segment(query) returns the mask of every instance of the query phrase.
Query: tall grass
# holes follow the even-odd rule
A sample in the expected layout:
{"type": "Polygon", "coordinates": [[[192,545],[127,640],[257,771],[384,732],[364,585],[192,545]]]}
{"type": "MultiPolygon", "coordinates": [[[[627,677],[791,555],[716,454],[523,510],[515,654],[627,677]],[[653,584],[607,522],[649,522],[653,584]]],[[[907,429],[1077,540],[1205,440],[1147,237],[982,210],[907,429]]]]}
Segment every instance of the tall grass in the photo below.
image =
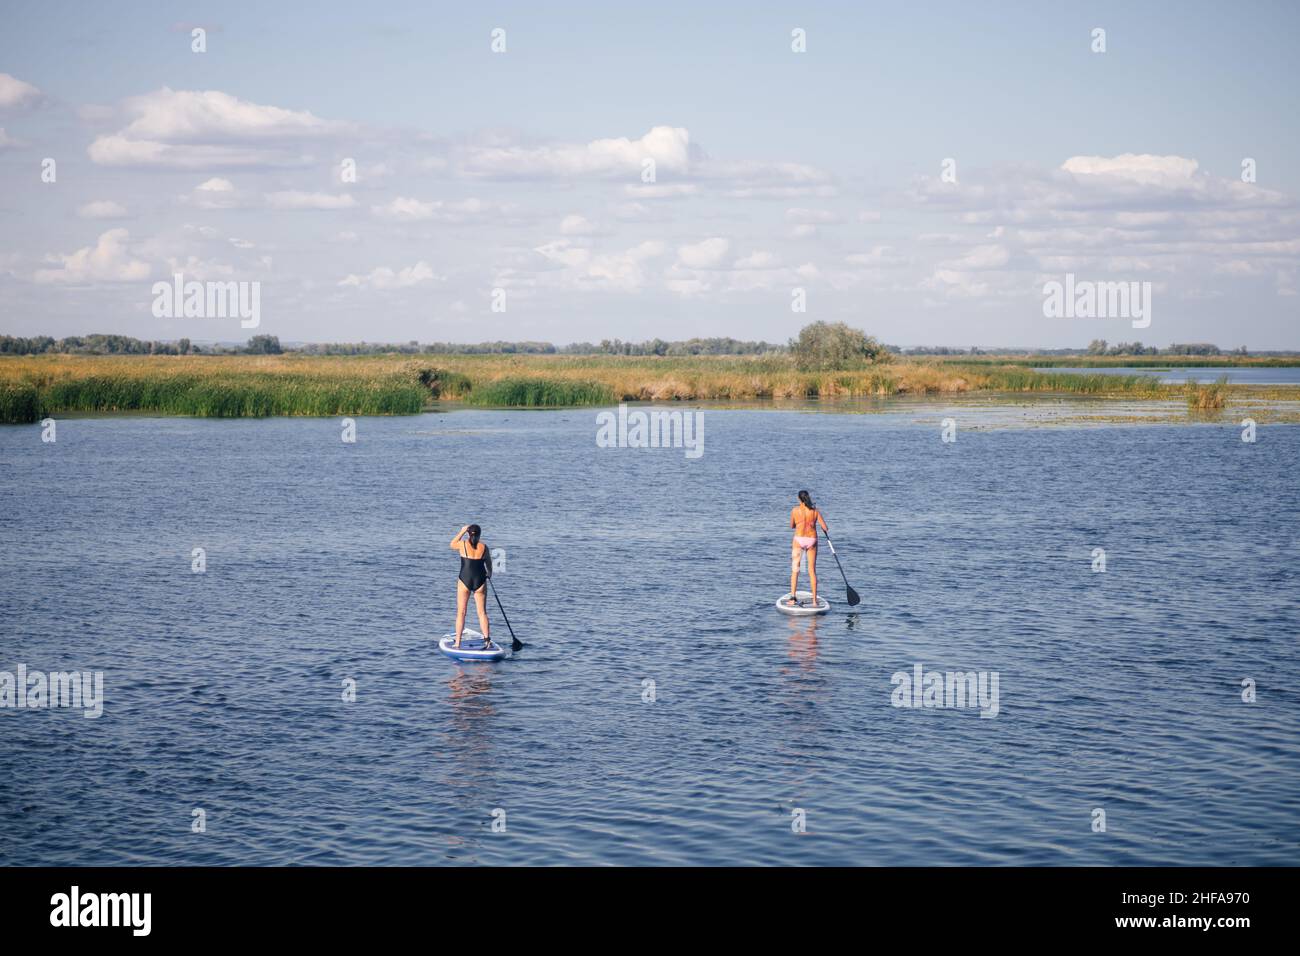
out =
{"type": "Polygon", "coordinates": [[[1183,397],[1182,386],[1162,386],[1154,376],[1035,371],[1024,365],[917,359],[842,371],[802,372],[788,355],[657,357],[519,355],[363,356],[0,356],[0,422],[33,422],[46,415],[71,412],[144,411],[167,415],[222,417],[371,415],[413,414],[442,398],[486,406],[558,407],[627,401],[835,399],[952,394],[973,391],[1086,394],[1101,397],[1183,397]]]}
{"type": "Polygon", "coordinates": [[[490,382],[473,390],[465,398],[472,404],[489,406],[556,407],[607,404],[613,400],[613,392],[608,386],[593,382],[581,382],[560,380],[548,378],[506,378],[490,382]]]}
{"type": "Polygon", "coordinates": [[[225,358],[42,356],[18,359],[0,359],[0,422],[33,422],[46,415],[71,412],[147,411],[165,415],[212,417],[315,416],[415,414],[438,395],[443,381],[437,370],[396,363],[342,363],[255,357],[225,358]]]}
{"type": "Polygon", "coordinates": [[[1201,384],[1194,382],[1189,382],[1187,386],[1187,402],[1189,410],[1195,412],[1203,412],[1221,409],[1225,407],[1229,391],[1227,377],[1222,375],[1216,382],[1208,384],[1201,384]]]}
{"type": "Polygon", "coordinates": [[[41,392],[41,404],[48,412],[145,410],[163,414],[208,417],[239,417],[415,414],[421,410],[429,393],[416,382],[398,381],[342,381],[314,380],[298,376],[253,375],[240,378],[217,376],[179,376],[162,379],[119,379],[97,376],[53,383],[41,392]]]}
{"type": "Polygon", "coordinates": [[[0,423],[15,423],[34,422],[40,419],[40,400],[37,388],[29,382],[0,382],[0,423]]]}
{"type": "Polygon", "coordinates": [[[1161,395],[1165,390],[1156,377],[1148,375],[1133,375],[1123,376],[1098,373],[1089,374],[1050,372],[1038,372],[1026,367],[1007,366],[977,372],[983,375],[986,388],[1005,391],[1059,392],[1096,395],[1120,394],[1144,397],[1161,395]]]}

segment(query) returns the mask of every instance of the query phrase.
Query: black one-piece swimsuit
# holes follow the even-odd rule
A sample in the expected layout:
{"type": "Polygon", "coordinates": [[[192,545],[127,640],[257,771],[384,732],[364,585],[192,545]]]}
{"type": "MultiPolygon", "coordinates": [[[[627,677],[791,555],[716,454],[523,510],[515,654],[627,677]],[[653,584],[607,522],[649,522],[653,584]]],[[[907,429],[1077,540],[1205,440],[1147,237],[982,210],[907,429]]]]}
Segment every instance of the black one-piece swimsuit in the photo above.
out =
{"type": "MultiPolygon", "coordinates": [[[[471,558],[462,552],[459,579],[471,592],[477,591],[485,585],[487,578],[487,574],[485,557],[475,558],[471,558]]],[[[487,552],[485,547],[484,553],[486,557],[487,552]]]]}

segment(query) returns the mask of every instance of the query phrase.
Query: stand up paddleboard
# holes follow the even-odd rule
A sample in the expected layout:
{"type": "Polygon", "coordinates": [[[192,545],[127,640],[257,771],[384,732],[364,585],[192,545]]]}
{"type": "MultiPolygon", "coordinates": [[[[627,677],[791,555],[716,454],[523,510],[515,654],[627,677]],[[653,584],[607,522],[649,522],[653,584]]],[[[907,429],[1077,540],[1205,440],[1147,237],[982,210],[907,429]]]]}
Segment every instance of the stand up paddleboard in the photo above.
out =
{"type": "Polygon", "coordinates": [[[463,632],[460,648],[455,648],[455,634],[444,635],[439,642],[439,649],[447,656],[457,660],[468,661],[499,661],[510,655],[509,646],[500,646],[493,642],[486,642],[481,633],[466,627],[463,632]]]}
{"type": "Polygon", "coordinates": [[[796,597],[798,602],[792,602],[789,593],[776,600],[776,608],[783,613],[793,616],[809,616],[827,614],[831,606],[824,596],[819,596],[816,604],[812,604],[812,593],[808,591],[798,591],[796,597]]]}

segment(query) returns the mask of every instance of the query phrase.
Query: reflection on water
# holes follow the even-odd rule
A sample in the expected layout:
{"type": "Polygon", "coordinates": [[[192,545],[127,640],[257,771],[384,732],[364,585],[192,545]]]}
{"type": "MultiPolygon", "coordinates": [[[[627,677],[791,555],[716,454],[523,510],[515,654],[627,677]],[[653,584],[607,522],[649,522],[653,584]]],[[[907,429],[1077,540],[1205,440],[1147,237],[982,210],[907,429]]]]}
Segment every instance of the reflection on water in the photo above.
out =
{"type": "Polygon", "coordinates": [[[789,659],[796,664],[802,673],[811,674],[817,659],[817,618],[808,618],[805,623],[800,623],[800,619],[792,618],[789,625],[788,652],[789,659]]]}
{"type": "Polygon", "coordinates": [[[488,663],[457,664],[457,673],[447,683],[452,716],[456,731],[468,736],[488,727],[487,720],[495,714],[490,693],[492,686],[492,665],[488,663]]]}

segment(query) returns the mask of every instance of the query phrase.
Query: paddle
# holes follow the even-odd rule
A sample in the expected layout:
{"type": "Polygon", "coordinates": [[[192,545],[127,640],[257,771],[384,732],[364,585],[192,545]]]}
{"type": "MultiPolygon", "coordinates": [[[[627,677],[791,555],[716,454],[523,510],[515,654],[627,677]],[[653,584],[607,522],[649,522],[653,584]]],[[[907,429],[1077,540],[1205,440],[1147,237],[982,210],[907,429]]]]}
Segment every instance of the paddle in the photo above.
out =
{"type": "MultiPolygon", "coordinates": [[[[515,636],[496,591],[494,586],[491,582],[491,577],[489,574],[488,582],[506,625],[512,637],[512,652],[518,652],[526,646],[515,636]]],[[[855,601],[850,603],[857,603],[855,601]]]]}
{"type": "MultiPolygon", "coordinates": [[[[861,600],[857,592],[849,585],[841,563],[840,563],[832,541],[828,532],[823,529],[822,532],[826,537],[831,549],[832,554],[836,561],[847,589],[847,603],[851,606],[855,606],[859,604],[861,600]]],[[[814,530],[816,531],[818,527],[815,523],[814,530]]]]}

